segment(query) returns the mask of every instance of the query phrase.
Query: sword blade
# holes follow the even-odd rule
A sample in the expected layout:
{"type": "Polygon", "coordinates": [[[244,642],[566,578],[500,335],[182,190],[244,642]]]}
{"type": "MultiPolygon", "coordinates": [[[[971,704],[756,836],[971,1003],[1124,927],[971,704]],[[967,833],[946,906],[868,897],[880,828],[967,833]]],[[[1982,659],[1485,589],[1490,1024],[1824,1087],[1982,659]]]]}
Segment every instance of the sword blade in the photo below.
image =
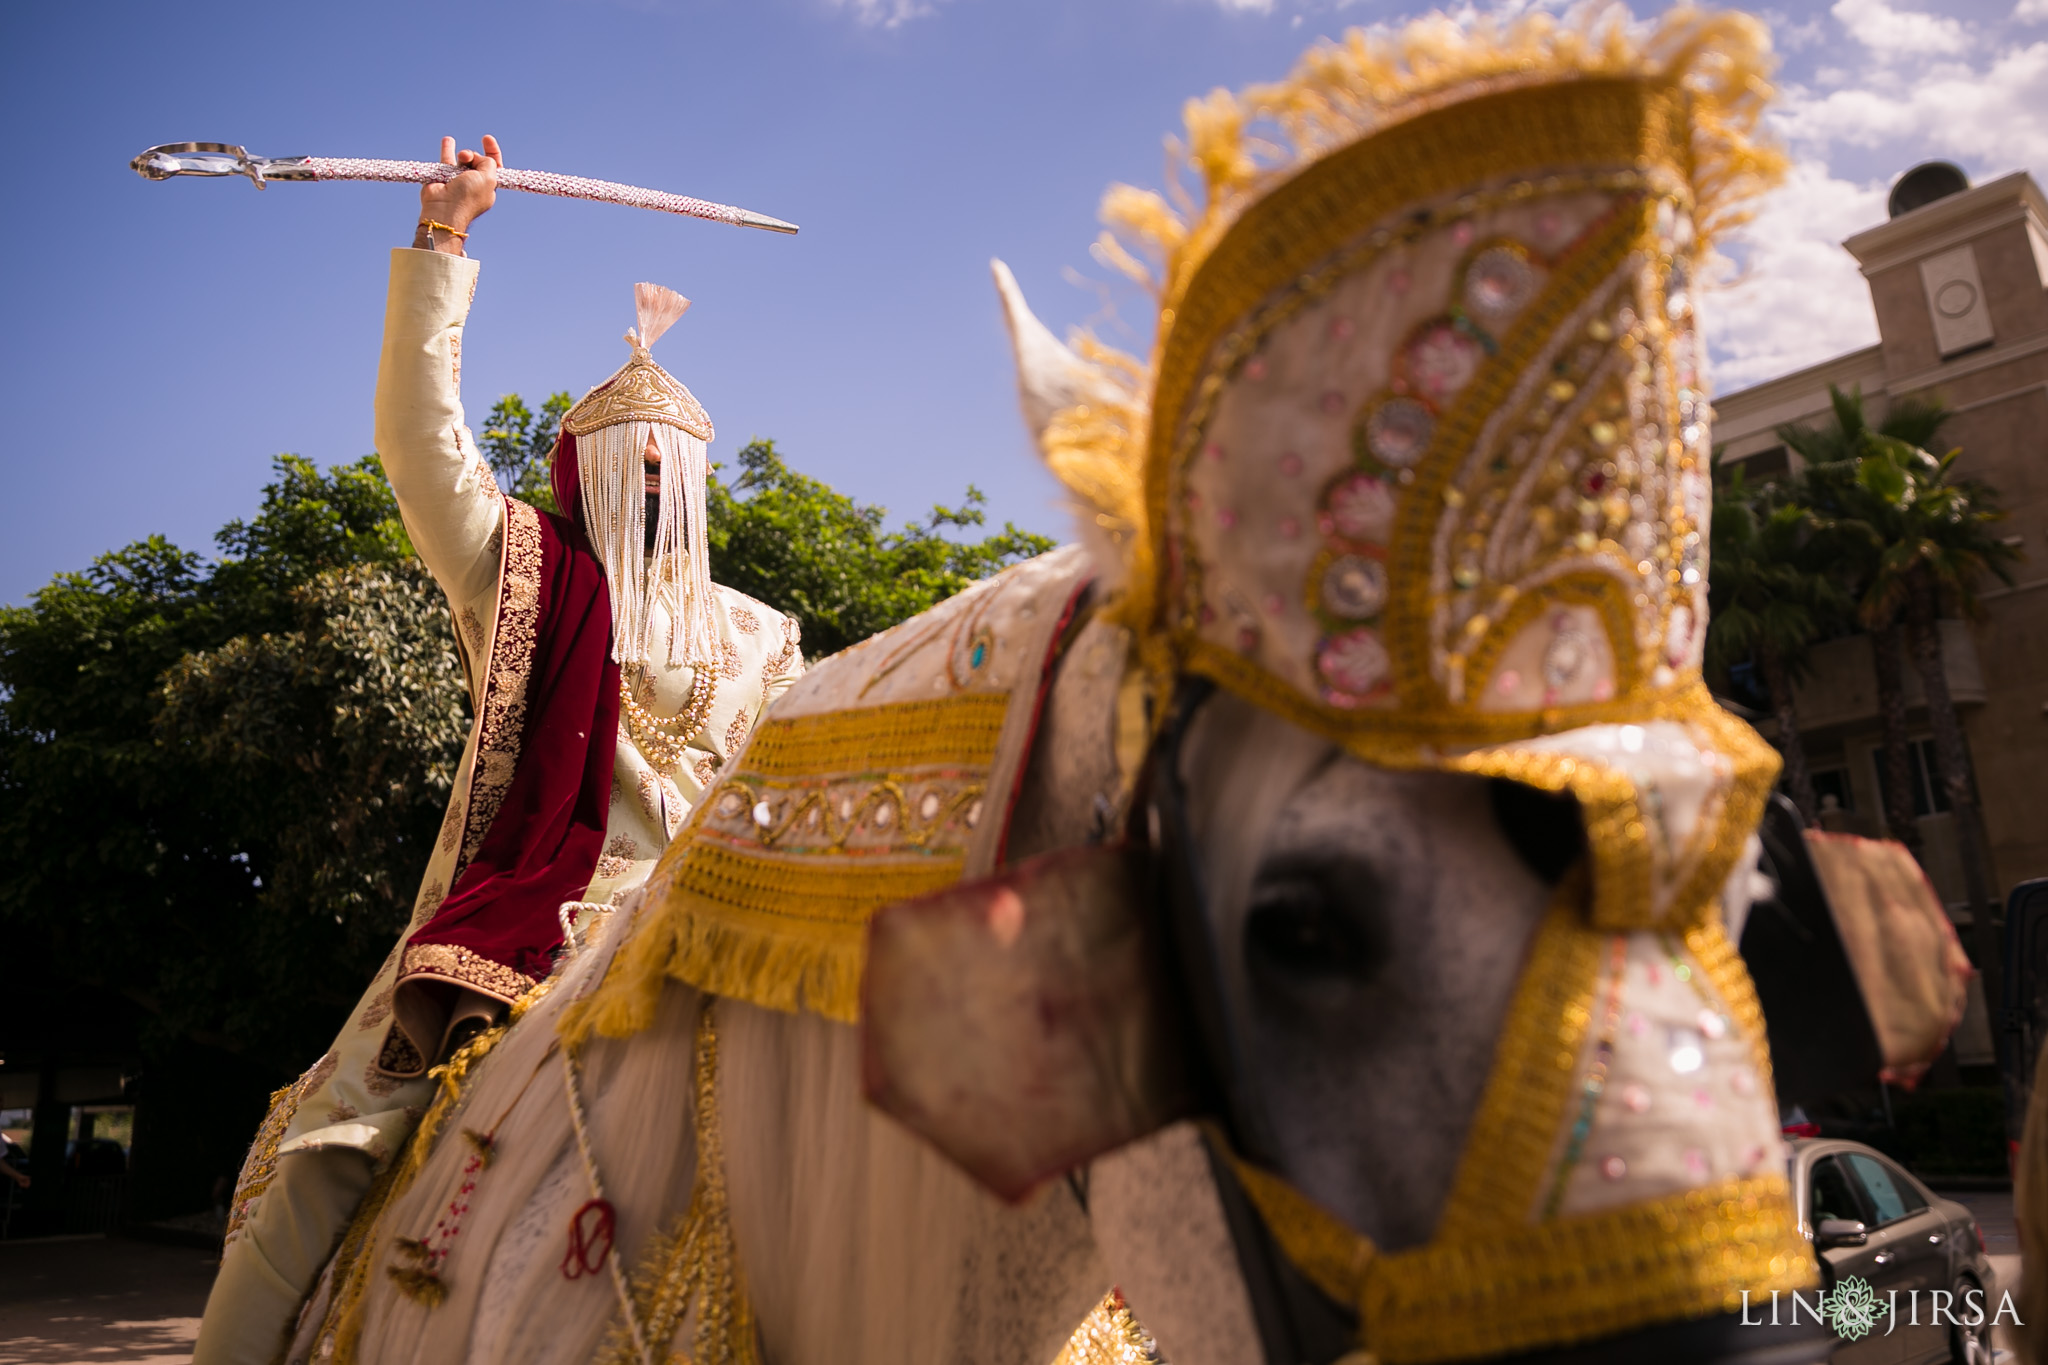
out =
{"type": "MultiPolygon", "coordinates": [[[[180,143],[153,147],[134,158],[130,166],[147,179],[165,179],[181,175],[245,175],[260,187],[272,180],[360,181],[425,184],[446,182],[459,173],[461,168],[437,163],[391,160],[311,157],[267,158],[252,156],[236,145],[209,143],[180,143]]],[[[499,187],[523,192],[617,204],[788,234],[799,231],[795,224],[730,205],[613,182],[525,169],[500,170],[499,187]]]]}

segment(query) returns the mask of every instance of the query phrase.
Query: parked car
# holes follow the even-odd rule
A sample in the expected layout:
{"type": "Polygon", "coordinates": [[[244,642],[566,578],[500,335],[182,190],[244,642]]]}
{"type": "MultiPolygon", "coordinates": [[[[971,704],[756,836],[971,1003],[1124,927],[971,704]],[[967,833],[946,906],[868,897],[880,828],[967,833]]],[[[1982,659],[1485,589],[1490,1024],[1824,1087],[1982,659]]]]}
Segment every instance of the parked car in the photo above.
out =
{"type": "Polygon", "coordinates": [[[1843,1279],[1859,1276],[1876,1294],[1882,1315],[1873,1329],[1856,1340],[1845,1337],[1834,1358],[1838,1365],[1910,1364],[1952,1361],[1957,1365],[1991,1365],[1990,1324],[1998,1308],[1998,1289],[1980,1229],[1968,1207],[1935,1194],[1889,1158],[1858,1142],[1805,1138],[1792,1143],[1791,1177],[1804,1231],[1814,1243],[1829,1292],[1843,1279]]]}

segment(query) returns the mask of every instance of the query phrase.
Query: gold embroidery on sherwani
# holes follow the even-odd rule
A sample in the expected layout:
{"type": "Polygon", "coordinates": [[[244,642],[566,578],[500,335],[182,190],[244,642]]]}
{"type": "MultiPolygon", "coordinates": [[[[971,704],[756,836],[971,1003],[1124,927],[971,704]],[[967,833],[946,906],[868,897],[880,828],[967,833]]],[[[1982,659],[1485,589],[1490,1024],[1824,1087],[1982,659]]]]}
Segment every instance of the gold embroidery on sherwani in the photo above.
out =
{"type": "MultiPolygon", "coordinates": [[[[507,1001],[516,999],[535,983],[532,978],[459,945],[438,943],[409,946],[402,959],[400,974],[402,979],[422,975],[432,975],[458,982],[473,989],[507,1001]]],[[[394,1027],[392,1037],[397,1038],[401,1031],[394,1027]]]]}
{"type": "Polygon", "coordinates": [[[457,617],[464,635],[473,652],[481,652],[485,643],[484,627],[472,607],[465,606],[457,617]]]}
{"type": "Polygon", "coordinates": [[[742,663],[737,647],[730,640],[720,640],[719,675],[726,680],[735,680],[741,675],[742,663]]]}
{"type": "Polygon", "coordinates": [[[358,1017],[358,1027],[364,1030],[373,1029],[390,1016],[395,987],[387,986],[371,999],[358,1017]]]}
{"type": "Polygon", "coordinates": [[[760,629],[760,619],[746,608],[733,603],[729,608],[729,615],[734,627],[742,633],[750,636],[758,633],[760,629]]]}
{"type": "Polygon", "coordinates": [[[766,662],[762,674],[764,683],[794,671],[801,672],[801,660],[798,648],[800,637],[800,628],[794,619],[785,617],[782,623],[784,639],[783,648],[766,662]],[[792,663],[798,666],[792,671],[792,663]]]}
{"type": "Polygon", "coordinates": [[[274,1180],[279,1146],[303,1099],[321,1086],[338,1066],[338,1055],[330,1050],[297,1080],[273,1093],[268,1112],[245,1159],[231,1203],[224,1243],[233,1244],[253,1210],[252,1206],[274,1180]]]}
{"type": "Polygon", "coordinates": [[[750,721],[747,712],[743,710],[735,714],[725,736],[726,750],[727,754],[736,753],[746,738],[750,730],[750,721]]]}
{"type": "Polygon", "coordinates": [[[474,858],[511,784],[520,752],[527,701],[526,695],[538,633],[540,577],[543,568],[539,513],[519,500],[505,498],[505,553],[498,622],[489,665],[489,682],[479,726],[476,764],[462,848],[462,865],[474,858]]]}
{"type": "Polygon", "coordinates": [[[445,890],[437,880],[423,888],[417,900],[410,927],[415,930],[431,919],[438,910],[445,897],[445,890]]]}
{"type": "Polygon", "coordinates": [[[707,755],[696,762],[693,768],[693,773],[700,785],[709,788],[723,762],[718,755],[707,755]]]}
{"type": "Polygon", "coordinates": [[[427,1064],[426,1059],[401,1028],[395,1026],[388,1031],[376,1062],[376,1069],[396,1077],[414,1077],[424,1073],[427,1064]]]}

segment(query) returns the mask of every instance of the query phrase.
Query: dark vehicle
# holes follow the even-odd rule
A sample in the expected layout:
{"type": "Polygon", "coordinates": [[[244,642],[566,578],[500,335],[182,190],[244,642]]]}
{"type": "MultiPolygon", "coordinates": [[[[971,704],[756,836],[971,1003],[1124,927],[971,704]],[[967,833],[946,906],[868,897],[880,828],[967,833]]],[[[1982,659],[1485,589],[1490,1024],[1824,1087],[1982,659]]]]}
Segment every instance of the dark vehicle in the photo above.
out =
{"type": "Polygon", "coordinates": [[[1794,1142],[1791,1175],[1805,1233],[1813,1240],[1828,1291],[1851,1276],[1869,1283],[1882,1312],[1874,1328],[1857,1340],[1844,1340],[1834,1358],[1838,1365],[1864,1365],[1953,1361],[1958,1365],[1991,1365],[1990,1323],[1998,1308],[1997,1288],[1979,1226],[1966,1206],[1933,1193],[1887,1157],[1859,1143],[1812,1138],[1794,1142]]]}
{"type": "Polygon", "coordinates": [[[89,1138],[81,1142],[74,1140],[66,1145],[66,1169],[73,1176],[119,1176],[125,1174],[127,1167],[127,1152],[117,1141],[105,1138],[89,1138]]]}

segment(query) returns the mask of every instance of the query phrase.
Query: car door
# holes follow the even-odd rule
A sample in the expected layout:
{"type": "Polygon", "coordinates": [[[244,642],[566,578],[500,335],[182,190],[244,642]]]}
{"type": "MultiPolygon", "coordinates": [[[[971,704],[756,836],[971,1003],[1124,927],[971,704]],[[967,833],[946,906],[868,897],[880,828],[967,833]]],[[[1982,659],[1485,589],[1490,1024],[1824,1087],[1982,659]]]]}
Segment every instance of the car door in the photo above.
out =
{"type": "MultiPolygon", "coordinates": [[[[1873,1219],[1862,1188],[1836,1154],[1816,1157],[1808,1168],[1808,1226],[1817,1232],[1823,1220],[1832,1219],[1870,1224],[1873,1219]]],[[[1885,1292],[1881,1279],[1889,1265],[1876,1260],[1883,1247],[1877,1245],[1822,1247],[1815,1247],[1825,1269],[1825,1288],[1831,1293],[1844,1277],[1856,1276],[1871,1284],[1882,1299],[1885,1292]]],[[[1855,1340],[1844,1339],[1832,1358],[1836,1365],[1895,1365],[1901,1358],[1899,1340],[1887,1319],[1881,1319],[1869,1333],[1855,1340]]]]}
{"type": "Polygon", "coordinates": [[[1860,1185],[1873,1217],[1869,1246],[1874,1249],[1872,1260],[1884,1268],[1889,1287],[1896,1289],[1900,1361],[1912,1363],[1944,1359],[1949,1351],[1949,1328],[1946,1320],[1936,1320],[1934,1293],[1947,1293],[1951,1288],[1947,1222],[1920,1193],[1916,1185],[1903,1171],[1875,1154],[1850,1151],[1841,1157],[1860,1185]]]}

